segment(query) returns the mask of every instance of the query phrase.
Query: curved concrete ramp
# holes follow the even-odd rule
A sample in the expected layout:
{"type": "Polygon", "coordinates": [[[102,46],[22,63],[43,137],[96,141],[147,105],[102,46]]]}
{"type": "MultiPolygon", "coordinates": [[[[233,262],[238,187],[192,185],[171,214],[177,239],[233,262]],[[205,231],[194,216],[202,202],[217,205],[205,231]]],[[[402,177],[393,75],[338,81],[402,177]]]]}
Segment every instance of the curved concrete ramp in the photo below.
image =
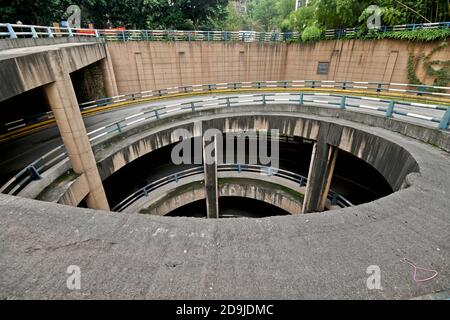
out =
{"type": "Polygon", "coordinates": [[[410,152],[419,165],[420,173],[407,176],[411,186],[380,200],[356,207],[326,213],[258,219],[205,220],[190,218],[174,218],[119,214],[68,207],[8,196],[0,194],[0,298],[81,298],[214,299],[300,299],[304,298],[407,299],[447,290],[450,286],[449,236],[450,160],[449,154],[434,147],[386,130],[359,125],[383,138],[392,140],[410,152]],[[439,276],[429,281],[418,284],[413,280],[411,266],[401,261],[405,256],[419,266],[437,270],[439,276]],[[81,290],[68,290],[65,284],[69,275],[65,272],[70,265],[78,265],[81,271],[81,290]],[[366,285],[368,267],[374,265],[380,267],[382,290],[369,290],[366,285]]]}

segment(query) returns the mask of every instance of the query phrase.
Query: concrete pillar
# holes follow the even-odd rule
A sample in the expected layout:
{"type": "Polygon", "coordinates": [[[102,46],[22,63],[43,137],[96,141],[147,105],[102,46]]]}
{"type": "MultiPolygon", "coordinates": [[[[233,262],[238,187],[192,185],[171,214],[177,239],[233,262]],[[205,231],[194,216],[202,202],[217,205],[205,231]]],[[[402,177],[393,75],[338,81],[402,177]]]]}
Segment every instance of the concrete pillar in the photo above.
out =
{"type": "Polygon", "coordinates": [[[314,144],[312,154],[304,200],[302,212],[307,213],[322,211],[320,208],[322,198],[327,178],[326,172],[328,167],[330,151],[330,146],[322,141],[320,140],[314,144]]]}
{"type": "MultiPolygon", "coordinates": [[[[109,210],[109,206],[107,200],[97,167],[95,159],[86,131],[69,74],[64,72],[64,68],[60,65],[61,72],[57,75],[56,81],[45,86],[44,89],[50,106],[55,117],[56,122],[73,167],[74,172],[80,174],[84,174],[88,183],[89,193],[86,199],[87,205],[91,208],[98,209],[109,210]]],[[[60,60],[54,63],[62,63],[60,60]]]]}
{"type": "Polygon", "coordinates": [[[106,44],[105,43],[106,58],[102,59],[100,62],[103,78],[106,94],[109,97],[111,97],[119,95],[116,79],[113,67],[111,58],[106,44]]]}
{"type": "Polygon", "coordinates": [[[328,162],[327,168],[325,176],[325,183],[324,188],[322,192],[322,195],[318,210],[319,211],[323,211],[325,208],[326,203],[328,194],[329,193],[333,175],[338,153],[338,148],[334,147],[335,146],[330,146],[329,149],[330,149],[329,153],[328,162]]]}
{"type": "Polygon", "coordinates": [[[204,168],[205,184],[206,198],[207,214],[207,218],[219,218],[219,207],[218,202],[219,198],[218,189],[217,164],[218,160],[218,149],[217,136],[213,135],[215,136],[209,137],[203,137],[203,152],[204,168]]]}

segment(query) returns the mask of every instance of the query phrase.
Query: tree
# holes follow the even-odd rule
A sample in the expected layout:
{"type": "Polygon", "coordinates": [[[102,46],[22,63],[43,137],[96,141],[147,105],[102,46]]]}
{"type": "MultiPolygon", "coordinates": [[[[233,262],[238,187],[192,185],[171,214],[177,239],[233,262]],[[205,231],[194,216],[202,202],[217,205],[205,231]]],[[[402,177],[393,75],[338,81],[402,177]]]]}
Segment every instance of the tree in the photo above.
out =
{"type": "Polygon", "coordinates": [[[37,0],[33,1],[25,0],[0,0],[0,16],[3,22],[9,22],[14,23],[20,20],[23,24],[44,25],[49,25],[54,21],[59,21],[61,12],[60,7],[60,0],[37,0]]]}
{"type": "Polygon", "coordinates": [[[224,23],[222,24],[220,29],[230,31],[247,30],[252,28],[251,19],[249,15],[245,13],[238,13],[235,7],[230,2],[226,8],[226,19],[224,23]]]}
{"type": "Polygon", "coordinates": [[[172,29],[203,29],[212,27],[218,19],[225,20],[225,8],[228,2],[227,0],[175,0],[171,1],[165,0],[143,0],[148,9],[147,24],[149,28],[159,28],[163,29],[167,28],[172,29]]]}
{"type": "MultiPolygon", "coordinates": [[[[376,5],[380,7],[381,11],[382,25],[394,25],[412,23],[421,23],[433,21],[449,21],[449,0],[311,0],[308,5],[301,8],[289,16],[285,25],[292,30],[303,32],[306,28],[311,27],[319,28],[321,30],[354,27],[365,27],[367,19],[374,13],[366,9],[371,5],[376,5]]],[[[312,30],[317,31],[317,29],[309,29],[312,30]]]]}

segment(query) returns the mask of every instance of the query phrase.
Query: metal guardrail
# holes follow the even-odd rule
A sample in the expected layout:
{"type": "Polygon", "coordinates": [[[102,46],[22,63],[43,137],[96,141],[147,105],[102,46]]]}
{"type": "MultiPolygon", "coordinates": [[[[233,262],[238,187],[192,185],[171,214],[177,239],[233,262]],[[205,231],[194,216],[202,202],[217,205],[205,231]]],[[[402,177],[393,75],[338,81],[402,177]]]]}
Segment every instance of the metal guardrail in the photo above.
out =
{"type": "MultiPolygon", "coordinates": [[[[139,92],[100,99],[83,103],[80,104],[80,110],[85,111],[92,109],[125,102],[130,102],[148,99],[156,97],[162,97],[180,94],[199,93],[206,93],[217,90],[232,91],[256,89],[254,90],[261,90],[275,88],[298,90],[305,89],[342,90],[354,90],[363,91],[371,94],[394,93],[415,95],[420,98],[438,98],[450,100],[450,87],[443,87],[394,83],[372,82],[362,82],[322,80],[284,80],[280,81],[265,81],[206,84],[176,87],[164,89],[139,92]]],[[[7,133],[44,121],[55,118],[50,110],[49,112],[39,114],[20,119],[8,120],[6,123],[0,124],[0,133],[7,133]]],[[[444,106],[427,104],[427,107],[444,110],[448,109],[444,106]]],[[[423,106],[426,104],[416,103],[409,103],[413,106],[423,106]]]]}
{"type": "MultiPolygon", "coordinates": [[[[194,112],[204,108],[229,107],[247,104],[264,106],[273,103],[280,104],[284,103],[302,105],[309,103],[330,106],[341,109],[351,108],[362,109],[368,109],[374,112],[378,112],[389,118],[398,115],[437,123],[440,129],[447,130],[450,122],[450,107],[446,107],[416,103],[398,102],[391,100],[385,100],[377,98],[341,95],[326,93],[308,93],[314,99],[307,99],[304,92],[299,93],[287,93],[253,94],[234,96],[219,97],[173,104],[154,108],[134,114],[87,133],[91,142],[109,136],[115,135],[139,124],[160,119],[175,114],[186,112],[194,112]],[[396,106],[412,106],[425,109],[437,109],[445,111],[442,119],[418,113],[407,112],[396,110],[396,106]],[[364,101],[377,102],[381,106],[364,105],[364,101]],[[361,100],[361,104],[348,103],[349,99],[361,100]],[[327,98],[331,100],[322,100],[327,98]],[[317,95],[320,99],[316,99],[317,95]]],[[[16,195],[32,180],[40,179],[40,175],[57,163],[63,160],[66,154],[64,146],[59,146],[38,159],[22,170],[0,188],[0,192],[16,195]]],[[[127,101],[126,99],[118,98],[122,101],[127,101]]]]}
{"type": "MultiPolygon", "coordinates": [[[[106,29],[93,29],[62,27],[53,27],[30,25],[4,23],[0,23],[0,38],[11,38],[13,39],[23,37],[35,38],[46,37],[63,37],[86,36],[92,36],[105,39],[108,41],[218,41],[273,42],[296,41],[300,40],[301,36],[298,32],[279,33],[275,32],[235,31],[196,31],[174,30],[128,30],[106,29]]],[[[450,22],[435,22],[437,23],[410,24],[381,27],[374,32],[382,33],[396,31],[424,29],[446,29],[450,28],[450,22]]],[[[323,36],[326,38],[333,38],[352,37],[357,35],[360,30],[357,28],[348,28],[344,29],[332,29],[324,31],[323,36]]]]}
{"type": "Polygon", "coordinates": [[[64,37],[87,36],[99,37],[98,30],[94,29],[79,28],[61,27],[38,26],[34,25],[13,24],[7,23],[0,23],[0,38],[8,38],[12,39],[23,38],[43,38],[64,37]]]}
{"type": "MultiPolygon", "coordinates": [[[[114,207],[112,211],[121,212],[140,199],[144,197],[148,197],[151,192],[171,183],[174,182],[178,183],[182,179],[192,176],[204,173],[204,168],[201,166],[188,169],[167,176],[159,179],[151,183],[130,195],[114,207]]],[[[264,174],[271,176],[279,177],[293,182],[302,187],[306,186],[307,178],[301,175],[285,170],[280,169],[274,170],[273,168],[257,165],[235,164],[224,164],[217,167],[218,172],[250,172],[264,174]]],[[[327,197],[328,197],[332,205],[337,205],[342,208],[353,206],[348,200],[331,190],[330,191],[327,197]]]]}

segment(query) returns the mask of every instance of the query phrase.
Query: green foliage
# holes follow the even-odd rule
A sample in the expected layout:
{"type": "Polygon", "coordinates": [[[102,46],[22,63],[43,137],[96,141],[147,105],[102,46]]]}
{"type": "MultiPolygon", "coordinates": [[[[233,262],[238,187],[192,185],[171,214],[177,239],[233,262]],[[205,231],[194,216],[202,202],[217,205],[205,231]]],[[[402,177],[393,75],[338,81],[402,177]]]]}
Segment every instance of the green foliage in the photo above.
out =
{"type": "Polygon", "coordinates": [[[2,22],[8,22],[15,23],[20,20],[24,24],[34,24],[49,25],[54,21],[59,21],[59,17],[61,13],[60,6],[62,1],[58,0],[38,0],[34,1],[24,0],[1,0],[0,7],[0,15],[2,22]]]}
{"type": "Polygon", "coordinates": [[[420,80],[417,75],[417,68],[420,63],[422,63],[426,74],[434,79],[433,84],[435,86],[440,86],[444,87],[449,85],[450,81],[450,60],[431,60],[434,54],[449,46],[447,42],[443,42],[436,47],[428,54],[421,53],[416,57],[412,51],[409,52],[407,67],[407,71],[408,79],[411,84],[417,84],[419,85],[424,84],[420,80]]]}
{"type": "Polygon", "coordinates": [[[322,36],[322,30],[319,28],[315,26],[310,26],[306,27],[301,36],[301,40],[304,42],[312,41],[316,40],[320,40],[322,36]]]}
{"type": "Polygon", "coordinates": [[[185,0],[181,1],[153,0],[143,0],[145,5],[148,9],[147,20],[147,27],[151,29],[169,29],[188,30],[201,29],[212,29],[218,25],[218,20],[225,15],[225,7],[229,1],[225,0],[185,0]]]}
{"type": "Polygon", "coordinates": [[[81,6],[83,27],[90,21],[98,28],[103,28],[124,26],[129,29],[175,29],[200,30],[211,29],[273,31],[297,31],[301,33],[308,30],[306,38],[311,39],[312,26],[322,30],[357,27],[362,31],[357,37],[380,38],[378,37],[412,40],[424,40],[441,39],[447,36],[446,31],[390,33],[384,35],[374,34],[365,35],[367,20],[373,13],[366,9],[371,5],[380,6],[382,25],[391,25],[444,21],[450,21],[449,10],[449,0],[312,0],[306,5],[295,11],[296,0],[247,0],[247,13],[237,13],[230,0],[75,0],[0,0],[0,15],[2,22],[15,22],[19,20],[26,24],[49,25],[53,22],[58,22],[64,19],[64,12],[69,5],[76,4],[81,6]]]}
{"type": "Polygon", "coordinates": [[[417,29],[415,30],[395,31],[380,33],[370,34],[364,37],[366,38],[385,39],[393,39],[415,41],[430,41],[443,40],[450,37],[450,29],[417,29]]]}
{"type": "Polygon", "coordinates": [[[276,16],[273,14],[276,13],[274,6],[273,0],[258,0],[254,8],[253,14],[255,19],[261,26],[263,31],[271,31],[275,29],[276,25],[276,16]]]}
{"type": "Polygon", "coordinates": [[[444,38],[448,36],[448,31],[444,30],[416,31],[394,32],[381,35],[377,33],[371,33],[364,35],[367,30],[366,22],[373,12],[367,9],[371,5],[376,5],[380,7],[381,20],[383,25],[393,25],[419,23],[423,23],[431,21],[450,21],[448,0],[335,0],[311,0],[308,5],[301,8],[289,16],[289,26],[283,25],[283,27],[300,32],[304,32],[308,26],[317,26],[323,30],[332,29],[338,29],[352,27],[359,27],[360,33],[355,37],[374,38],[389,38],[411,40],[431,41],[444,38]]]}
{"type": "Polygon", "coordinates": [[[427,55],[423,59],[424,68],[427,75],[431,76],[431,77],[435,78],[433,84],[435,86],[447,86],[450,82],[450,60],[441,61],[439,60],[431,60],[432,56],[439,51],[443,49],[448,47],[448,43],[443,41],[440,45],[435,48],[427,55]],[[439,68],[434,68],[436,66],[439,68]]]}
{"type": "Polygon", "coordinates": [[[225,8],[229,0],[99,0],[77,0],[74,4],[73,0],[1,0],[0,13],[2,22],[15,22],[19,20],[25,24],[48,25],[65,19],[64,13],[69,5],[76,4],[81,7],[82,26],[87,26],[87,22],[92,22],[98,28],[103,28],[124,26],[129,29],[159,28],[164,29],[214,29],[226,18],[225,8]]]}
{"type": "Polygon", "coordinates": [[[417,67],[419,63],[419,60],[423,59],[423,56],[419,55],[417,58],[411,50],[408,55],[407,68],[407,76],[410,84],[412,84],[421,85],[422,83],[418,77],[416,73],[417,67]]]}

